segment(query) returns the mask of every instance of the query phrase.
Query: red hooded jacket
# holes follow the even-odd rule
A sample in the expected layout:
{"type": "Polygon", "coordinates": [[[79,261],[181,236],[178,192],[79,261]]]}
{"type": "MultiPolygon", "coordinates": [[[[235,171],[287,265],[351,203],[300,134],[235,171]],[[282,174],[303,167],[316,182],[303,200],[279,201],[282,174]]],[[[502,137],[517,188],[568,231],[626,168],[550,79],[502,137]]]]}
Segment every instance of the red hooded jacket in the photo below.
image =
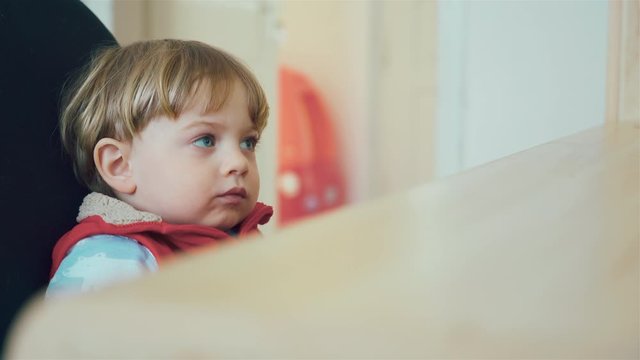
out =
{"type": "MultiPolygon", "coordinates": [[[[107,222],[100,213],[83,217],[79,215],[79,223],[59,239],[53,250],[52,257],[53,262],[50,277],[54,275],[64,258],[72,247],[81,240],[87,237],[100,234],[121,235],[135,240],[147,248],[154,256],[159,264],[178,252],[187,251],[192,251],[200,247],[218,243],[222,240],[232,238],[229,234],[216,228],[199,225],[181,224],[173,224],[162,221],[159,217],[151,220],[122,223],[115,223],[107,222]]],[[[254,232],[259,232],[258,225],[267,224],[273,213],[273,208],[258,202],[253,210],[237,227],[238,231],[237,235],[242,236],[254,232]]],[[[90,196],[108,197],[104,195],[94,193],[85,198],[85,203],[90,196]]],[[[119,202],[119,200],[108,198],[115,202],[119,202]]]]}

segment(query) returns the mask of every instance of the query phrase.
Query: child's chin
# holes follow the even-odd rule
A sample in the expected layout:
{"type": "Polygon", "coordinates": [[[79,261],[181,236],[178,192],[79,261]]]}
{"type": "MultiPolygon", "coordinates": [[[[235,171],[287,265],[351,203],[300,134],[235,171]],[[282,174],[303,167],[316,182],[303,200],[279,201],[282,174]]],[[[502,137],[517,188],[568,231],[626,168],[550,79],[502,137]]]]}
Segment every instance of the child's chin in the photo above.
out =
{"type": "Polygon", "coordinates": [[[241,218],[237,216],[231,216],[225,219],[219,219],[210,221],[203,224],[204,225],[215,228],[225,231],[229,231],[236,227],[241,221],[240,220],[241,218]]]}

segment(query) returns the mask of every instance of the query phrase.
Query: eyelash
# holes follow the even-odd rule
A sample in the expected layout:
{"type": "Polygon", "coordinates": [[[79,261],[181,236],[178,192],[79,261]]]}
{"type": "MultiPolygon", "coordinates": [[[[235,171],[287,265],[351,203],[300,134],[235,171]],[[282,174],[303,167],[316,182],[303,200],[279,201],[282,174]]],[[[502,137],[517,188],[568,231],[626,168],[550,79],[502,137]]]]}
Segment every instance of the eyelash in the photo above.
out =
{"type": "MultiPolygon", "coordinates": [[[[198,137],[193,143],[196,147],[207,148],[215,147],[216,143],[215,136],[211,135],[206,135],[198,137]],[[208,144],[197,145],[202,140],[209,140],[208,144]]],[[[240,146],[242,147],[245,142],[249,142],[250,144],[249,148],[245,149],[254,152],[259,142],[259,136],[250,136],[245,138],[241,141],[240,146]]]]}
{"type": "Polygon", "coordinates": [[[215,146],[216,140],[215,142],[215,137],[211,135],[205,135],[199,137],[192,142],[195,146],[203,148],[209,148],[215,146]],[[202,140],[204,140],[207,139],[210,141],[211,145],[207,145],[203,144],[204,145],[198,145],[198,143],[202,140]]]}
{"type": "Polygon", "coordinates": [[[250,136],[242,140],[241,144],[247,141],[249,141],[251,144],[251,148],[247,150],[254,151],[255,151],[256,147],[257,146],[259,142],[259,138],[256,136],[250,136]]]}

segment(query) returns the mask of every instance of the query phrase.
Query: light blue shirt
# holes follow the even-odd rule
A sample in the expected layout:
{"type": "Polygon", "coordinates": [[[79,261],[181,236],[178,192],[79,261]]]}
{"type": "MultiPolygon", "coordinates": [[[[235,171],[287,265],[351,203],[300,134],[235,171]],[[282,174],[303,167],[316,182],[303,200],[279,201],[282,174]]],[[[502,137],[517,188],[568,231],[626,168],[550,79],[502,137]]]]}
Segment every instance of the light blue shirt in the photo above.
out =
{"type": "Polygon", "coordinates": [[[158,264],[155,258],[149,250],[135,240],[122,236],[102,234],[88,237],[80,241],[72,247],[60,265],[50,282],[46,291],[46,298],[56,297],[63,295],[82,293],[97,290],[113,284],[137,278],[158,270],[158,264]]]}

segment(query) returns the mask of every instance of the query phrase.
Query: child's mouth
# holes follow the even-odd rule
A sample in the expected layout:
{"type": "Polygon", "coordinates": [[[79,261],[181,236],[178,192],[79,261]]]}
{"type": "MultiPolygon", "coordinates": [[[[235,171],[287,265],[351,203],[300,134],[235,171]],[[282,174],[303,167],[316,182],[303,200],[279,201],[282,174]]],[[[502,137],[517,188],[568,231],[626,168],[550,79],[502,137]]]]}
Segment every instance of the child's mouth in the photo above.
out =
{"type": "Polygon", "coordinates": [[[234,187],[223,193],[222,193],[216,197],[222,202],[229,205],[235,205],[240,203],[247,198],[247,193],[245,189],[240,187],[234,187]]]}

